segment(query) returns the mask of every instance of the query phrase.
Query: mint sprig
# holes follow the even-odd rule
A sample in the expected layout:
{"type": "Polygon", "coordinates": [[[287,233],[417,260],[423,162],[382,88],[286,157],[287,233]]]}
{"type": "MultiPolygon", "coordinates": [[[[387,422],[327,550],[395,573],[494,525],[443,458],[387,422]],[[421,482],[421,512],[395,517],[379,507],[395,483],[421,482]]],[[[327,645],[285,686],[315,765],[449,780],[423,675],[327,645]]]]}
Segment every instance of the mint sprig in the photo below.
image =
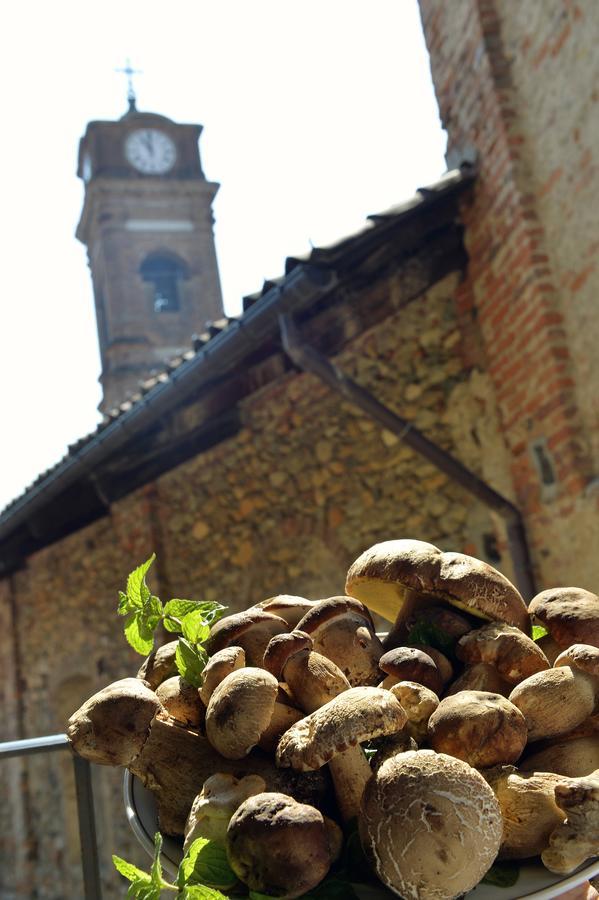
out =
{"type": "Polygon", "coordinates": [[[181,900],[229,900],[219,889],[219,885],[225,888],[233,886],[237,880],[228,863],[225,848],[216,842],[200,838],[192,843],[180,864],[175,883],[168,882],[163,878],[160,858],[162,839],[160,833],[156,833],[154,839],[154,855],[150,874],[117,856],[113,855],[113,863],[118,872],[131,883],[126,896],[140,900],[160,900],[161,891],[173,892],[181,900]]]}
{"type": "Polygon", "coordinates": [[[119,591],[118,614],[127,617],[124,627],[125,638],[135,651],[146,657],[154,648],[155,632],[161,623],[168,632],[182,635],[176,655],[176,663],[180,676],[193,685],[200,688],[202,681],[202,673],[207,661],[207,655],[202,645],[209,635],[211,627],[227,609],[217,602],[173,599],[163,605],[160,598],[152,594],[146,582],[146,576],[156,557],[154,553],[148,560],[136,568],[128,577],[125,591],[119,591]]]}

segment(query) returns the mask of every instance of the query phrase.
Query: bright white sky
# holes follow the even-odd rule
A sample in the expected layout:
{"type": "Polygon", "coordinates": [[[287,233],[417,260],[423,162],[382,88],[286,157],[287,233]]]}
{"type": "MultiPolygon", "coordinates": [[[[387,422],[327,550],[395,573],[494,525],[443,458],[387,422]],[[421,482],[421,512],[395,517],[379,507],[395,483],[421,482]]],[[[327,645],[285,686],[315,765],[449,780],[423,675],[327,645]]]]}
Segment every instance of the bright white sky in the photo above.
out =
{"type": "Polygon", "coordinates": [[[261,287],[263,279],[281,274],[285,257],[338,238],[362,225],[366,216],[411,196],[419,185],[436,180],[444,171],[444,135],[440,129],[416,0],[157,0],[31,0],[6,6],[0,41],[3,137],[1,142],[3,297],[0,307],[0,379],[3,441],[0,471],[0,509],[64,454],[67,445],[97,425],[99,359],[91,288],[84,248],[73,237],[82,202],[82,184],[75,176],[78,141],[89,119],[118,119],[126,110],[126,79],[113,71],[129,58],[143,72],[135,81],[139,109],[162,113],[178,121],[202,123],[201,153],[206,176],[222,185],[215,202],[217,248],[226,312],[238,313],[242,296],[261,287]]]}

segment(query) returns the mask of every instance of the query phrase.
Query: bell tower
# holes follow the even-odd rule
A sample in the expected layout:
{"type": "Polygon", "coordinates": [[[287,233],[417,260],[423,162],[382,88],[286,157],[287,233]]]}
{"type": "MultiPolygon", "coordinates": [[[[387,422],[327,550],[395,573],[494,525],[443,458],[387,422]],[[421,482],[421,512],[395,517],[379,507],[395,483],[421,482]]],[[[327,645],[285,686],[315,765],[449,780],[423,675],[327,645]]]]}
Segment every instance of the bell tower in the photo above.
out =
{"type": "Polygon", "coordinates": [[[213,232],[212,202],[220,185],[206,180],[202,170],[198,142],[202,127],[194,124],[179,124],[161,115],[137,111],[134,95],[130,91],[128,112],[118,121],[90,121],[80,142],[77,173],[84,183],[84,203],[75,236],[86,245],[93,286],[102,368],[100,379],[104,393],[100,409],[105,412],[123,400],[151,370],[189,347],[192,334],[202,330],[206,322],[222,317],[223,309],[213,232]]]}

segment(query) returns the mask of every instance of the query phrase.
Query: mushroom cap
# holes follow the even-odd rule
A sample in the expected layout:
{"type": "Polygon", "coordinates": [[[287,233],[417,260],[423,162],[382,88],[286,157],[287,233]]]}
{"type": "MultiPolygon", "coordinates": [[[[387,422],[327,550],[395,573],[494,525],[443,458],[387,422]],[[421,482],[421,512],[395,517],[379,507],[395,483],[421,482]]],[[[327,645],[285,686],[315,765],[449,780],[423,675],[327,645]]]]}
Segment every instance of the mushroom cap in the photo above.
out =
{"type": "Polygon", "coordinates": [[[267,784],[261,776],[253,774],[238,778],[229,773],[216,773],[205,780],[201,791],[194,800],[185,827],[184,852],[188,849],[192,842],[200,837],[224,843],[229,822],[232,815],[241,803],[252,795],[264,792],[267,784]]]}
{"type": "Polygon", "coordinates": [[[571,739],[566,735],[547,746],[525,757],[519,764],[520,770],[524,772],[551,772],[561,776],[578,777],[589,775],[599,768],[599,734],[595,734],[571,739]]]}
{"type": "Polygon", "coordinates": [[[295,629],[302,618],[318,601],[312,601],[302,597],[290,595],[277,595],[260,602],[256,606],[267,612],[278,616],[286,621],[288,626],[289,631],[295,629]]]}
{"type": "Polygon", "coordinates": [[[565,781],[556,785],[554,790],[556,803],[565,814],[565,820],[558,825],[550,836],[549,845],[541,854],[542,863],[552,872],[560,874],[570,874],[588,858],[596,856],[599,843],[599,771],[589,776],[565,781]]]}
{"type": "Polygon", "coordinates": [[[138,671],[136,677],[146,682],[152,690],[156,689],[160,683],[169,678],[178,674],[175,658],[178,645],[178,639],[167,643],[153,650],[146,659],[138,671]]]}
{"type": "Polygon", "coordinates": [[[226,647],[235,645],[244,648],[248,665],[253,666],[261,666],[265,649],[273,635],[289,631],[284,619],[258,608],[252,608],[221,618],[211,629],[210,634],[205,644],[209,656],[226,647]]]}
{"type": "Polygon", "coordinates": [[[334,756],[364,741],[399,731],[406,724],[407,716],[396,697],[389,691],[373,687],[357,687],[345,691],[292,726],[282,737],[279,743],[276,756],[277,764],[282,767],[290,766],[297,771],[307,771],[320,768],[334,756]]]}
{"type": "Polygon", "coordinates": [[[262,669],[246,667],[232,672],[215,688],[206,711],[206,735],[211,745],[223,756],[228,759],[240,759],[247,755],[258,742],[270,723],[278,691],[278,682],[274,676],[262,669]]]}
{"type": "Polygon", "coordinates": [[[562,666],[537,673],[524,680],[513,689],[508,699],[521,710],[527,720],[529,741],[565,734],[573,729],[591,715],[595,704],[595,690],[592,678],[567,666],[562,666]]]}
{"type": "Polygon", "coordinates": [[[436,693],[421,684],[405,680],[398,683],[389,689],[396,696],[405,712],[408,720],[406,728],[408,732],[418,743],[422,743],[427,737],[428,722],[432,714],[437,708],[440,702],[436,693]]]}
{"type": "Polygon", "coordinates": [[[148,736],[151,722],[162,707],[154,692],[139,678],[125,678],[109,685],[90,697],[68,720],[67,735],[75,752],[84,758],[101,765],[129,765],[140,753],[148,736]]]}
{"type": "Polygon", "coordinates": [[[435,751],[457,757],[475,767],[488,767],[501,763],[513,763],[520,757],[526,744],[527,736],[526,720],[521,712],[502,695],[480,691],[461,691],[442,700],[429,719],[428,732],[430,745],[435,751]]]}
{"type": "Polygon", "coordinates": [[[442,600],[479,618],[494,621],[504,621],[530,634],[530,622],[526,607],[520,594],[507,578],[487,563],[464,554],[443,552],[432,544],[410,540],[395,540],[375,545],[361,555],[349,569],[346,582],[346,593],[360,599],[364,604],[390,621],[397,621],[398,616],[408,619],[419,604],[442,600]]]}
{"type": "Polygon", "coordinates": [[[449,660],[446,655],[436,648],[425,644],[411,643],[407,645],[420,650],[427,654],[433,661],[436,665],[443,684],[446,685],[452,680],[454,672],[452,664],[449,660]]]}
{"type": "Polygon", "coordinates": [[[379,668],[388,675],[392,676],[398,681],[411,681],[422,685],[439,694],[443,685],[442,678],[434,661],[429,655],[420,649],[409,647],[398,647],[383,654],[379,661],[379,668]]]}
{"type": "Polygon", "coordinates": [[[317,885],[327,875],[331,862],[328,831],[321,813],[313,807],[296,801],[287,795],[276,793],[261,793],[249,798],[241,804],[231,818],[227,832],[227,855],[231,866],[241,881],[254,891],[289,900],[301,896],[317,885]]]}
{"type": "Polygon", "coordinates": [[[469,665],[484,663],[493,666],[501,677],[512,684],[516,684],[535,673],[550,668],[549,663],[545,655],[535,642],[519,629],[501,622],[492,622],[461,637],[457,643],[456,654],[458,658],[469,665]]]}
{"type": "Polygon", "coordinates": [[[259,741],[259,747],[268,753],[274,754],[279,741],[282,735],[295,723],[304,717],[304,713],[292,705],[288,696],[279,686],[273,712],[269,723],[266,729],[262,734],[259,741]]]}
{"type": "Polygon", "coordinates": [[[207,707],[211,696],[216,686],[230,673],[246,665],[245,653],[243,648],[231,646],[218,651],[211,657],[208,660],[202,674],[203,678],[203,682],[199,692],[202,701],[207,707]]]}
{"type": "Polygon", "coordinates": [[[503,859],[524,859],[538,855],[546,848],[550,835],[555,827],[563,821],[564,815],[555,802],[554,790],[561,778],[548,772],[542,771],[522,773],[512,766],[498,766],[481,773],[492,788],[499,802],[504,824],[503,836],[499,857],[503,859]]]}
{"type": "Polygon", "coordinates": [[[569,666],[592,676],[599,676],[599,648],[591,645],[579,643],[572,645],[558,655],[554,663],[554,667],[563,666],[569,666]]]}
{"type": "Polygon", "coordinates": [[[356,599],[344,596],[335,596],[317,602],[298,624],[297,629],[311,636],[314,643],[314,650],[333,661],[345,675],[352,686],[373,685],[378,681],[378,662],[383,652],[383,647],[375,632],[370,612],[356,599]]]}
{"type": "Polygon", "coordinates": [[[359,818],[359,828],[362,845],[379,878],[395,893],[409,900],[448,900],[467,892],[477,884],[492,864],[500,847],[503,826],[499,804],[492,790],[480,774],[461,760],[429,750],[403,752],[386,760],[367,784],[362,799],[362,814],[359,818]]]}
{"type": "Polygon", "coordinates": [[[467,667],[462,673],[445,691],[445,696],[453,695],[466,690],[482,691],[500,694],[503,696],[508,697],[514,685],[509,683],[500,676],[495,668],[485,663],[477,663],[467,667]]]}
{"type": "Polygon", "coordinates": [[[288,633],[283,633],[273,636],[266,647],[263,657],[262,666],[279,680],[283,680],[283,671],[289,659],[296,654],[305,651],[310,651],[313,647],[313,642],[310,636],[299,630],[288,633]]]}
{"type": "Polygon", "coordinates": [[[574,587],[559,587],[540,592],[531,601],[528,608],[530,614],[540,621],[547,629],[554,640],[562,649],[576,643],[584,643],[599,647],[599,597],[585,589],[574,587]]]}
{"type": "Polygon", "coordinates": [[[205,719],[205,706],[199,695],[198,689],[179,676],[173,676],[160,684],[156,690],[156,696],[168,714],[178,722],[184,725],[197,728],[201,726],[205,719]]]}

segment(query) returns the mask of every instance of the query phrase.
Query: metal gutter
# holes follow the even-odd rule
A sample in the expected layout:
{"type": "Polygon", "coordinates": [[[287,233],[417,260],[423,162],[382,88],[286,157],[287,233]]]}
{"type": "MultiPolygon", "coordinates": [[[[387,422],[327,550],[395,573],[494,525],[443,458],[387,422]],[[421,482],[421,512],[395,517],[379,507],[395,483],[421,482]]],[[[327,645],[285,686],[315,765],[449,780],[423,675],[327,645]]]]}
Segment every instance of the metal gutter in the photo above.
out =
{"type": "Polygon", "coordinates": [[[516,585],[527,603],[537,593],[523,519],[517,507],[496,491],[453,456],[431,441],[407,420],[398,415],[381,403],[369,392],[343,373],[337,366],[311,346],[303,343],[294,321],[289,314],[282,314],[279,319],[282,342],[286,353],[297,367],[315,375],[332,390],[343,396],[362,410],[371,418],[396,435],[411,448],[488,507],[501,516],[506,523],[508,545],[514,568],[516,585]]]}
{"type": "Polygon", "coordinates": [[[333,272],[307,265],[297,266],[286,278],[284,282],[268,291],[258,303],[248,309],[241,320],[234,321],[221,333],[217,335],[191,360],[172,372],[168,380],[157,385],[127,412],[122,414],[57,466],[39,485],[35,485],[22,497],[9,506],[0,517],[0,541],[6,538],[40,509],[83,476],[92,477],[97,466],[125,445],[131,437],[153,424],[170,412],[173,405],[200,388],[210,380],[232,370],[263,341],[278,334],[278,316],[282,313],[299,314],[337,285],[339,279],[333,272]]]}

